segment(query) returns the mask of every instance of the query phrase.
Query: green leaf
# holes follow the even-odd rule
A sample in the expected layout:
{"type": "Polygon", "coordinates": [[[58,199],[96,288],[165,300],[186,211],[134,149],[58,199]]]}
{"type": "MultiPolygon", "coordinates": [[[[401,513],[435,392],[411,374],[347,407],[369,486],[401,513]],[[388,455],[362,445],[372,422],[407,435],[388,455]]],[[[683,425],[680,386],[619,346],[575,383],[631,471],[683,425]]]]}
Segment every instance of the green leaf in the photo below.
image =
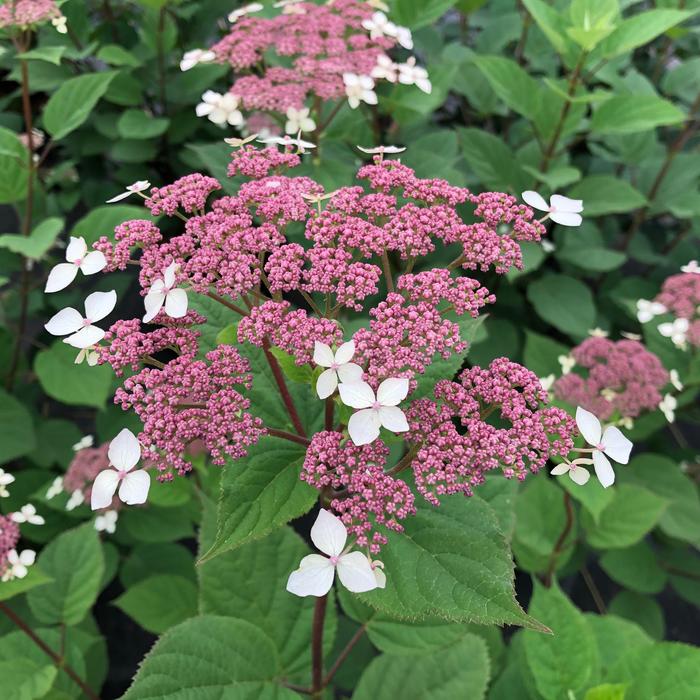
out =
{"type": "Polygon", "coordinates": [[[610,613],[603,615],[597,615],[587,612],[584,616],[596,639],[603,674],[613,665],[617,662],[618,658],[632,648],[648,647],[653,644],[653,639],[637,624],[629,620],[610,613]]]}
{"type": "Polygon", "coordinates": [[[434,653],[414,657],[381,655],[373,660],[363,674],[353,695],[353,700],[375,700],[379,698],[400,698],[404,700],[422,700],[429,697],[436,700],[461,697],[476,700],[485,697],[490,674],[490,666],[486,643],[476,635],[468,635],[459,642],[434,653]]]}
{"type": "Polygon", "coordinates": [[[557,477],[557,482],[576,500],[580,502],[591,516],[594,522],[598,524],[602,511],[615,499],[615,489],[604,488],[597,479],[592,478],[583,486],[574,483],[567,474],[557,477]]]}
{"type": "Polygon", "coordinates": [[[529,610],[530,614],[544,621],[551,629],[553,634],[547,635],[527,630],[522,632],[525,655],[538,691],[545,700],[560,700],[582,689],[597,675],[600,662],[595,638],[583,615],[560,590],[555,581],[549,589],[535,581],[535,588],[529,610]]]}
{"type": "Polygon", "coordinates": [[[50,584],[29,590],[27,599],[33,615],[42,623],[74,625],[82,621],[94,603],[98,595],[104,567],[104,561],[99,537],[91,521],[79,527],[62,533],[43,549],[37,560],[38,566],[53,580],[50,584]]]}
{"type": "Polygon", "coordinates": [[[665,625],[663,612],[660,606],[653,597],[644,595],[630,591],[623,590],[611,601],[608,607],[608,612],[635,623],[647,633],[651,638],[659,640],[663,638],[665,625]]]}
{"type": "Polygon", "coordinates": [[[579,182],[567,193],[569,197],[583,200],[584,212],[583,217],[598,216],[607,214],[628,212],[646,205],[647,201],[644,195],[626,181],[609,175],[590,175],[579,182]]]}
{"type": "Polygon", "coordinates": [[[596,310],[592,295],[588,287],[582,282],[574,278],[559,274],[548,274],[535,282],[531,283],[527,290],[528,299],[533,305],[538,315],[557,329],[574,337],[582,337],[587,335],[589,329],[595,326],[596,310]]]}
{"type": "Polygon", "coordinates": [[[360,599],[380,611],[400,619],[411,619],[435,616],[448,620],[484,624],[516,624],[542,628],[537,622],[525,614],[515,600],[513,585],[513,564],[507,544],[500,530],[495,511],[476,495],[470,498],[447,497],[439,507],[419,505],[417,515],[406,520],[404,533],[386,532],[389,542],[382,553],[387,579],[387,588],[360,595],[360,599]]]}
{"type": "Polygon", "coordinates": [[[205,561],[252,540],[258,539],[307,512],[313,505],[318,495],[316,490],[299,479],[300,464],[305,452],[304,447],[278,438],[264,437],[259,443],[250,449],[247,457],[227,464],[222,475],[217,522],[217,533],[214,544],[204,555],[200,561],[205,561]]]}
{"type": "Polygon", "coordinates": [[[606,551],[599,561],[600,566],[611,578],[622,586],[637,592],[651,594],[659,593],[665,586],[667,577],[665,572],[659,565],[653,551],[649,545],[642,541],[635,545],[627,548],[606,551]]]}
{"type": "Polygon", "coordinates": [[[165,574],[157,574],[135,583],[112,603],[118,607],[144,629],[155,634],[161,634],[175,625],[197,614],[197,588],[193,582],[180,576],[165,574]]]}
{"type": "Polygon", "coordinates": [[[456,4],[457,0],[422,0],[420,3],[413,0],[393,0],[391,3],[391,19],[398,24],[414,30],[434,23],[452,7],[456,4]]]}
{"type": "Polygon", "coordinates": [[[523,356],[525,366],[532,371],[539,377],[545,377],[551,374],[559,375],[562,369],[557,357],[564,355],[568,355],[570,351],[569,347],[546,336],[527,330],[525,340],[523,356]]]}
{"type": "Polygon", "coordinates": [[[624,700],[628,684],[602,684],[591,688],[587,691],[584,697],[584,700],[624,700]]]}
{"type": "Polygon", "coordinates": [[[0,678],[2,678],[4,700],[32,700],[44,697],[53,684],[58,672],[57,668],[50,663],[50,659],[46,656],[44,663],[40,664],[30,659],[19,657],[0,661],[0,678]]]}
{"type": "Polygon", "coordinates": [[[312,380],[313,370],[309,364],[301,365],[297,365],[293,356],[276,347],[272,347],[270,350],[271,353],[277,360],[284,373],[285,377],[293,381],[305,384],[309,384],[312,380]]]}
{"type": "Polygon", "coordinates": [[[18,54],[17,58],[28,60],[39,60],[48,62],[56,65],[60,65],[62,56],[66,50],[67,46],[41,46],[23,53],[18,54]]]}
{"type": "Polygon", "coordinates": [[[124,588],[128,589],[135,584],[155,574],[171,574],[194,581],[196,579],[193,554],[183,545],[168,542],[140,544],[135,547],[121,566],[119,577],[124,588]]]}
{"type": "Polygon", "coordinates": [[[191,508],[186,507],[171,507],[165,508],[150,506],[146,508],[133,508],[125,509],[119,519],[119,527],[124,529],[135,539],[142,542],[154,543],[170,542],[181,539],[191,537],[193,533],[191,508]]]}
{"type": "Polygon", "coordinates": [[[170,630],[161,637],[142,663],[131,686],[122,700],[149,700],[166,697],[170,700],[211,700],[236,699],[292,700],[299,697],[290,690],[274,684],[273,680],[279,671],[279,659],[272,640],[253,624],[229,617],[204,615],[186,621],[170,630]]]}
{"type": "Polygon", "coordinates": [[[119,133],[123,138],[139,140],[154,138],[163,134],[169,126],[170,120],[166,118],[156,118],[139,109],[130,109],[123,112],[117,123],[117,128],[119,133]]]}
{"type": "Polygon", "coordinates": [[[570,44],[566,39],[565,24],[564,18],[559,13],[543,0],[523,0],[523,4],[539,27],[560,56],[568,52],[570,44]]]}
{"type": "Polygon", "coordinates": [[[79,127],[84,123],[99,100],[105,93],[117,73],[113,72],[103,72],[83,75],[65,81],[61,86],[51,97],[46,105],[43,115],[44,127],[55,140],[61,139],[79,127]]]}
{"type": "Polygon", "coordinates": [[[114,241],[114,230],[116,226],[132,219],[139,219],[154,220],[149,211],[144,207],[125,204],[114,204],[107,206],[100,206],[93,209],[86,215],[77,221],[69,234],[76,237],[83,236],[89,245],[97,241],[100,236],[104,236],[114,241]]]}
{"type": "Polygon", "coordinates": [[[46,219],[33,229],[29,236],[25,236],[13,234],[6,234],[0,235],[0,248],[4,248],[33,260],[40,260],[52,246],[63,228],[63,220],[57,217],[52,217],[46,219]]]}
{"type": "Polygon", "coordinates": [[[604,248],[586,248],[583,255],[583,247],[572,246],[568,246],[560,250],[557,250],[557,259],[584,270],[589,270],[595,272],[608,272],[618,268],[626,262],[627,258],[625,253],[604,248]]]}
{"type": "Polygon", "coordinates": [[[635,95],[617,95],[599,105],[592,116],[590,125],[592,133],[601,134],[628,134],[649,131],[659,126],[664,126],[682,123],[685,118],[684,112],[672,103],[655,95],[647,94],[637,94],[635,95]]]}
{"type": "Polygon", "coordinates": [[[38,565],[33,565],[29,570],[27,575],[22,579],[13,579],[9,581],[0,583],[0,601],[7,600],[15,596],[28,591],[35,587],[49,583],[53,580],[44,573],[38,565]]]}
{"type": "Polygon", "coordinates": [[[639,542],[656,524],[669,503],[650,491],[641,487],[625,484],[621,484],[615,487],[615,497],[611,503],[602,510],[597,524],[585,511],[582,515],[582,524],[586,532],[586,537],[591,546],[601,549],[613,549],[627,547],[639,542]]]}
{"type": "Polygon", "coordinates": [[[118,44],[108,44],[101,47],[96,55],[98,59],[112,65],[119,66],[139,67],[143,62],[132,53],[128,51],[118,44]]]}
{"type": "Polygon", "coordinates": [[[75,364],[76,350],[57,339],[47,350],[40,351],[35,357],[34,370],[44,391],[54,399],[70,405],[83,405],[101,408],[105,403],[111,391],[113,372],[107,364],[91,367],[85,363],[75,364]]]}
{"type": "Polygon", "coordinates": [[[25,406],[13,396],[0,387],[0,464],[6,463],[16,458],[32,452],[36,444],[35,431],[31,415],[25,406]]]}
{"type": "Polygon", "coordinates": [[[590,51],[614,30],[619,13],[618,0],[572,0],[569,9],[570,18],[574,25],[567,28],[567,33],[584,51],[590,51]]]}
{"type": "Polygon", "coordinates": [[[23,200],[26,196],[28,180],[28,172],[27,167],[28,151],[20,141],[16,133],[0,125],[0,204],[14,203],[23,200]]]}

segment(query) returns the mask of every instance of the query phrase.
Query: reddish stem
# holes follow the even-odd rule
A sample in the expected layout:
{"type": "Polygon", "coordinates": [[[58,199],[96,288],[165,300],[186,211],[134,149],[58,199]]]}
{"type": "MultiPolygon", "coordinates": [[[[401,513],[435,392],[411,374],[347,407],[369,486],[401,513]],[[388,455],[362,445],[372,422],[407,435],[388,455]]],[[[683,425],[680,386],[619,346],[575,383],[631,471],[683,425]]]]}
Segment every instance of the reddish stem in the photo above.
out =
{"type": "Polygon", "coordinates": [[[270,342],[265,338],[262,348],[269,365],[271,369],[280,393],[296,432],[301,436],[306,437],[306,433],[284,378],[280,365],[270,351],[270,342]]]}

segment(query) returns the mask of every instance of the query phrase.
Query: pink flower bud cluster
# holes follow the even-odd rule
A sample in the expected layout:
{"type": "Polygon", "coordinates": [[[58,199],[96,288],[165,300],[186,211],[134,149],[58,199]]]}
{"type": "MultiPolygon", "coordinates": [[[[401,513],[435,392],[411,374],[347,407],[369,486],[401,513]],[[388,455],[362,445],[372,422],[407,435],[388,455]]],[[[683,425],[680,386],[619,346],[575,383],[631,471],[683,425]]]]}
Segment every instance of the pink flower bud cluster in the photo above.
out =
{"type": "MultiPolygon", "coordinates": [[[[83,495],[85,502],[89,503],[92,491],[92,484],[99,473],[109,467],[109,459],[108,454],[109,444],[108,442],[96,447],[87,447],[77,451],[70,464],[63,479],[63,490],[70,495],[77,491],[83,495]]],[[[122,505],[120,499],[115,495],[108,510],[118,510],[122,505]]]]}
{"type": "Polygon", "coordinates": [[[21,28],[60,17],[61,13],[53,0],[7,0],[4,4],[0,5],[0,28],[15,26],[21,28]]]}
{"type": "Polygon", "coordinates": [[[406,412],[411,430],[407,436],[416,453],[412,465],[417,490],[430,502],[438,506],[441,496],[459,493],[469,496],[473,494],[473,489],[484,482],[486,472],[500,468],[506,478],[524,479],[528,472],[537,472],[554,455],[564,456],[571,450],[576,429],[573,419],[562,409],[544,406],[547,397],[537,377],[524,367],[505,358],[497,358],[485,369],[474,367],[462,372],[458,382],[443,380],[436,383],[435,400],[421,399],[414,402],[406,412]]]}
{"type": "Polygon", "coordinates": [[[107,265],[103,271],[108,272],[125,269],[131,257],[132,249],[136,247],[150,248],[158,245],[162,239],[162,235],[160,231],[151,221],[135,219],[119,225],[115,228],[114,243],[107,236],[101,236],[97,242],[93,244],[93,248],[103,253],[107,261],[107,265]]]}
{"type": "Polygon", "coordinates": [[[150,197],[144,202],[154,216],[165,214],[172,216],[180,209],[185,212],[190,214],[203,211],[209,196],[212,192],[221,189],[220,183],[214,178],[197,173],[193,173],[180,178],[173,183],[162,188],[152,187],[150,197]]]}
{"type": "Polygon", "coordinates": [[[7,564],[7,555],[11,550],[15,549],[20,538],[20,530],[18,524],[13,521],[9,515],[4,515],[0,514],[0,578],[4,574],[7,564]]]}
{"type": "Polygon", "coordinates": [[[227,170],[228,177],[240,175],[256,179],[262,178],[273,172],[282,172],[283,168],[292,168],[298,166],[301,161],[300,156],[287,150],[281,151],[273,146],[263,149],[258,149],[251,145],[247,145],[233,151],[227,170]]]}
{"type": "Polygon", "coordinates": [[[602,420],[607,420],[616,413],[620,416],[633,418],[645,411],[656,409],[662,398],[661,390],[669,381],[669,375],[657,356],[650,352],[639,341],[626,339],[615,341],[602,337],[590,337],[573,349],[571,353],[579,367],[587,370],[584,376],[573,371],[557,379],[553,386],[554,396],[574,406],[580,406],[592,412],[602,420]]]}
{"type": "Polygon", "coordinates": [[[690,323],[686,335],[686,339],[690,345],[700,347],[700,274],[694,273],[683,273],[670,276],[664,281],[661,291],[654,300],[664,305],[675,317],[688,319],[690,323]]]}
{"type": "Polygon", "coordinates": [[[415,513],[414,496],[406,483],[384,472],[384,467],[390,450],[379,439],[369,445],[356,446],[339,432],[323,431],[314,435],[306,454],[300,479],[319,489],[323,489],[331,500],[331,506],[346,526],[349,532],[357,538],[356,543],[359,547],[367,547],[372,554],[377,554],[381,546],[387,542],[385,535],[377,529],[379,525],[386,529],[400,532],[404,529],[399,521],[415,513]]]}

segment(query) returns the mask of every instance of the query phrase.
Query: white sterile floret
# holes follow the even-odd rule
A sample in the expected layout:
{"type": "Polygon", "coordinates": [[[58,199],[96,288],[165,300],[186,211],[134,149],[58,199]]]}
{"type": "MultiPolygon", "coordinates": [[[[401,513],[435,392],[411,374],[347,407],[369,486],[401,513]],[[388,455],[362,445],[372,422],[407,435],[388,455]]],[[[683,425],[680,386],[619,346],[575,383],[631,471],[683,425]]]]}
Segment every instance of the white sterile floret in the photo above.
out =
{"type": "Polygon", "coordinates": [[[199,64],[205,64],[213,62],[216,58],[216,54],[212,50],[198,49],[194,49],[189,51],[185,52],[180,62],[180,69],[184,72],[189,70],[199,64]]]}
{"type": "Polygon", "coordinates": [[[681,381],[679,373],[677,369],[670,369],[669,376],[670,382],[674,388],[678,391],[682,391],[684,387],[683,383],[681,381]]]}
{"type": "Polygon", "coordinates": [[[94,523],[94,528],[99,532],[106,532],[112,535],[116,530],[116,525],[118,518],[118,513],[114,510],[110,510],[101,515],[96,516],[94,523]]]}
{"type": "Polygon", "coordinates": [[[9,493],[6,487],[15,481],[15,477],[13,475],[6,472],[0,467],[0,497],[8,497],[9,493]]]}
{"type": "Polygon", "coordinates": [[[73,491],[66,504],[65,509],[70,512],[74,510],[85,502],[85,494],[80,490],[78,489],[73,491]]]}
{"type": "Polygon", "coordinates": [[[83,237],[71,237],[66,250],[66,262],[54,266],[50,272],[44,290],[47,293],[57,292],[67,287],[75,278],[79,270],[85,275],[91,275],[101,271],[108,264],[104,255],[101,251],[94,251],[88,252],[88,247],[83,237]]]}
{"type": "Polygon", "coordinates": [[[374,155],[395,154],[403,152],[406,150],[406,147],[400,147],[392,145],[372,147],[371,148],[359,146],[356,147],[361,151],[365,153],[374,155]]]}
{"type": "Polygon", "coordinates": [[[373,79],[369,76],[350,73],[343,73],[343,79],[346,93],[349,105],[352,109],[356,109],[362,102],[372,105],[377,105],[377,96],[374,90],[375,84],[373,79]]]}
{"type": "Polygon", "coordinates": [[[27,504],[22,506],[19,511],[10,514],[10,518],[15,522],[19,524],[26,523],[36,525],[42,525],[46,523],[43,517],[37,514],[36,509],[33,504],[27,504]]]}
{"type": "Polygon", "coordinates": [[[79,441],[72,446],[73,451],[77,452],[83,449],[91,447],[94,445],[94,436],[90,435],[85,435],[87,436],[82,437],[79,441]]]}
{"type": "Polygon", "coordinates": [[[290,146],[294,146],[297,148],[299,153],[304,153],[306,149],[312,149],[316,148],[315,144],[298,138],[293,138],[289,135],[284,136],[272,136],[258,139],[258,141],[267,145],[279,145],[285,147],[290,146]]]}
{"type": "Polygon", "coordinates": [[[32,550],[23,550],[20,554],[14,549],[8,551],[6,556],[7,566],[2,576],[2,581],[5,582],[15,579],[22,579],[27,576],[29,567],[33,565],[37,554],[32,550]]]}
{"type": "Polygon", "coordinates": [[[667,312],[667,308],[661,303],[642,299],[636,301],[637,314],[637,318],[640,323],[646,323],[652,320],[656,316],[661,315],[667,312]]]}
{"type": "Polygon", "coordinates": [[[589,465],[593,464],[593,460],[588,458],[578,458],[571,461],[566,461],[554,467],[550,473],[555,476],[559,476],[567,473],[573,482],[579,485],[585,485],[588,481],[590,477],[590,472],[582,465],[589,465]]]}
{"type": "Polygon", "coordinates": [[[264,9],[264,4],[257,2],[246,5],[243,7],[233,11],[228,15],[228,21],[231,23],[235,23],[239,19],[249,14],[253,13],[258,12],[264,9]]]}
{"type": "Polygon", "coordinates": [[[663,323],[658,326],[658,330],[661,335],[665,337],[670,338],[674,345],[682,349],[686,347],[687,334],[689,327],[689,320],[686,318],[676,318],[674,321],[663,323]]]}
{"type": "Polygon", "coordinates": [[[572,369],[576,366],[576,362],[575,358],[571,355],[561,355],[557,358],[562,370],[562,375],[566,375],[570,373],[572,369]]]}
{"type": "Polygon", "coordinates": [[[152,285],[144,299],[146,313],[143,318],[143,322],[150,322],[160,311],[164,306],[166,315],[172,318],[181,318],[186,315],[188,307],[188,300],[186,290],[175,287],[178,267],[177,263],[171,263],[164,272],[163,278],[155,281],[152,285]]]}
{"type": "Polygon", "coordinates": [[[58,495],[63,492],[63,478],[59,476],[55,478],[46,492],[45,497],[48,501],[58,495]]]}
{"type": "Polygon", "coordinates": [[[114,203],[125,199],[133,194],[139,194],[148,189],[151,185],[150,181],[145,180],[143,181],[138,181],[126,187],[126,190],[118,195],[106,201],[106,203],[114,203]]]}
{"type": "Polygon", "coordinates": [[[692,274],[700,274],[700,266],[697,260],[691,260],[685,265],[680,268],[682,272],[692,274]]]}
{"type": "Polygon", "coordinates": [[[385,54],[380,54],[377,58],[377,62],[375,66],[372,70],[370,76],[377,80],[383,79],[393,83],[397,82],[398,76],[398,65],[390,57],[385,54]]]}
{"type": "Polygon", "coordinates": [[[398,82],[405,85],[414,85],[427,94],[432,93],[432,85],[426,69],[416,65],[416,58],[410,57],[406,63],[398,64],[398,82]]]}
{"type": "Polygon", "coordinates": [[[68,335],[63,342],[80,349],[93,346],[104,337],[105,331],[94,324],[109,315],[113,310],[117,301],[116,291],[112,290],[108,292],[93,292],[84,301],[85,315],[81,315],[77,310],[71,307],[63,309],[53,316],[45,325],[46,330],[53,335],[58,336],[68,335]]]}
{"type": "Polygon", "coordinates": [[[671,394],[666,394],[658,406],[666,419],[669,423],[673,423],[675,420],[675,410],[678,406],[677,399],[671,394]]]}
{"type": "Polygon", "coordinates": [[[313,359],[316,365],[326,368],[318,378],[316,388],[319,398],[324,399],[332,395],[340,382],[347,383],[362,381],[363,369],[351,361],[355,352],[355,342],[351,340],[338,347],[335,354],[329,345],[316,341],[313,359]]]}
{"type": "Polygon", "coordinates": [[[227,124],[234,126],[241,126],[244,122],[243,113],[238,109],[240,102],[240,98],[230,92],[221,94],[211,90],[207,90],[202,96],[202,101],[196,106],[195,111],[197,116],[202,117],[206,116],[210,121],[222,127],[227,124]]]}
{"type": "Polygon", "coordinates": [[[287,121],[285,125],[285,133],[292,135],[301,132],[313,132],[316,128],[316,122],[309,116],[310,112],[309,108],[304,108],[298,109],[291,107],[286,110],[287,121]]]}
{"type": "Polygon", "coordinates": [[[550,198],[549,205],[539,193],[532,191],[526,191],[522,193],[523,200],[531,207],[548,213],[545,219],[548,218],[561,225],[568,226],[580,226],[582,222],[582,218],[580,214],[583,210],[582,200],[575,200],[554,193],[550,198]]]}

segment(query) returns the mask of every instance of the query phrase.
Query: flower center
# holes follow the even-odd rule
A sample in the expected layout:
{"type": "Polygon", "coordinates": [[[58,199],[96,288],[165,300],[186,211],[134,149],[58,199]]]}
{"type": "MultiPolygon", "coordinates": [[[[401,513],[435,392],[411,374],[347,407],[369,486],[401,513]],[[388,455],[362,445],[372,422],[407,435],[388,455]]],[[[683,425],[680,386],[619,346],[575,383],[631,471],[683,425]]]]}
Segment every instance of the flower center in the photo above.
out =
{"type": "Polygon", "coordinates": [[[371,408],[376,411],[378,411],[381,407],[381,403],[377,400],[375,400],[372,405],[371,408]]]}
{"type": "Polygon", "coordinates": [[[336,370],[339,368],[340,364],[334,361],[333,361],[330,366],[330,369],[335,370],[336,370]]]}
{"type": "Polygon", "coordinates": [[[88,318],[84,318],[82,321],[82,326],[85,327],[92,325],[92,321],[88,318]]]}
{"type": "Polygon", "coordinates": [[[595,446],[595,449],[601,451],[602,453],[605,449],[605,445],[601,442],[595,446]]]}
{"type": "Polygon", "coordinates": [[[122,470],[118,470],[118,480],[121,481],[127,476],[127,472],[122,470]]]}
{"type": "Polygon", "coordinates": [[[329,559],[332,565],[335,566],[336,566],[338,562],[340,557],[338,556],[331,556],[329,559]]]}

